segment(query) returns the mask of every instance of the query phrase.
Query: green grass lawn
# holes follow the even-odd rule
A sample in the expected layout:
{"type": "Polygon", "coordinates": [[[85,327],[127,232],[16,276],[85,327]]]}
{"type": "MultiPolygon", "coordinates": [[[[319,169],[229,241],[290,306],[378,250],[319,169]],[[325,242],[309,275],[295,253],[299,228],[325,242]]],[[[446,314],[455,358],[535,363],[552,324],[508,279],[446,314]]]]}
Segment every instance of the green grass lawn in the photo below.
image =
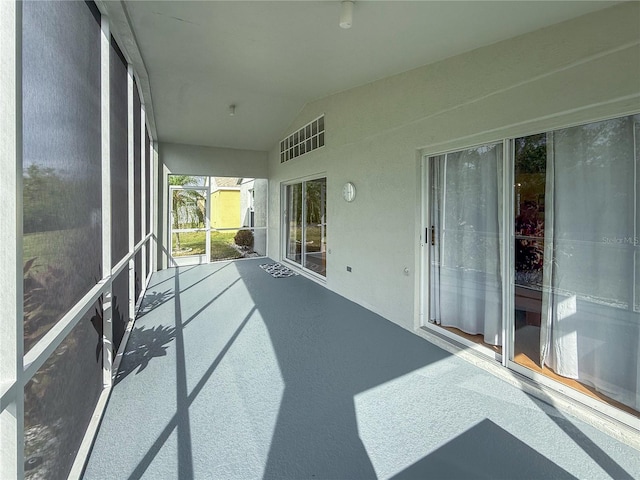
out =
{"type": "Polygon", "coordinates": [[[75,233],[75,230],[59,230],[57,231],[50,231],[25,234],[23,242],[23,259],[25,263],[33,258],[36,258],[32,272],[33,271],[46,269],[50,265],[59,265],[61,253],[64,251],[65,238],[75,233]]]}
{"type": "Polygon", "coordinates": [[[172,233],[172,254],[174,257],[194,255],[201,255],[205,253],[206,249],[206,232],[202,231],[194,232],[172,233]]]}
{"type": "Polygon", "coordinates": [[[242,255],[232,246],[234,243],[235,232],[215,232],[211,231],[211,261],[242,258],[242,255]]]}
{"type": "MultiPolygon", "coordinates": [[[[177,250],[177,234],[173,233],[172,250],[173,257],[195,255],[202,255],[206,253],[206,232],[202,231],[200,232],[188,232],[179,234],[180,242],[180,251],[177,250]]],[[[235,232],[217,232],[211,231],[211,261],[242,258],[242,255],[233,247],[235,232]]]]}
{"type": "Polygon", "coordinates": [[[321,233],[321,228],[314,226],[308,226],[306,230],[306,248],[307,252],[319,252],[321,249],[321,240],[322,242],[321,233]]]}

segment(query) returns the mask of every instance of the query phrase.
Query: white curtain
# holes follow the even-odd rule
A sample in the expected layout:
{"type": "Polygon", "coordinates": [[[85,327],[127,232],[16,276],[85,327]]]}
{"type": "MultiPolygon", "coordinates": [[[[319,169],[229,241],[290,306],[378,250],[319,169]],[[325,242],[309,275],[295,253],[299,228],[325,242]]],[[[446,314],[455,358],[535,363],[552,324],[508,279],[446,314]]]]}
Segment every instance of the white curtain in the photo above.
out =
{"type": "Polygon", "coordinates": [[[640,207],[638,196],[638,149],[640,116],[623,118],[557,131],[548,136],[547,177],[545,199],[545,254],[543,270],[544,282],[540,346],[541,362],[563,376],[576,379],[633,408],[640,409],[640,373],[639,362],[640,320],[638,292],[639,273],[638,234],[640,207]]]}
{"type": "Polygon", "coordinates": [[[431,247],[431,289],[430,318],[432,322],[461,330],[466,333],[483,335],[486,344],[501,345],[502,285],[500,273],[501,244],[502,158],[502,144],[494,144],[430,158],[431,182],[430,216],[435,239],[431,247]]]}

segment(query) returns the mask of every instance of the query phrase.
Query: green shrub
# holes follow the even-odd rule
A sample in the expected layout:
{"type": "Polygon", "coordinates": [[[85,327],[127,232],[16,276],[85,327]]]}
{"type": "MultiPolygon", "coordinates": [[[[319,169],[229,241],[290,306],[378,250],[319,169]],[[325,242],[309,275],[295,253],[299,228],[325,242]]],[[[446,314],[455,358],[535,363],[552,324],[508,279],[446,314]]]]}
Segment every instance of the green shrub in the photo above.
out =
{"type": "Polygon", "coordinates": [[[236,234],[234,238],[236,245],[244,247],[252,248],[254,241],[254,236],[252,230],[239,230],[236,234]]]}

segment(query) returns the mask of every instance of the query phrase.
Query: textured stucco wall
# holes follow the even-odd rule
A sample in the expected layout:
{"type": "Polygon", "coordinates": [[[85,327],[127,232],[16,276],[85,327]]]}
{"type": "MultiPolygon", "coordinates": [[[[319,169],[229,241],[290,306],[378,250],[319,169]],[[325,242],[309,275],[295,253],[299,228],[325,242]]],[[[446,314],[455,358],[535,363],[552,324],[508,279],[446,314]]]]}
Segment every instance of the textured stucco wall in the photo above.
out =
{"type": "Polygon", "coordinates": [[[212,228],[239,228],[241,225],[240,194],[240,190],[219,190],[211,194],[210,219],[212,228]]]}
{"type": "Polygon", "coordinates": [[[317,175],[327,176],[328,185],[327,206],[328,230],[327,287],[409,329],[415,328],[419,303],[421,186],[420,153],[434,153],[640,111],[640,3],[634,2],[616,6],[563,23],[321,99],[307,105],[283,136],[325,113],[326,146],[281,165],[277,146],[269,153],[269,257],[281,259],[281,182],[317,175]],[[348,204],[341,199],[341,189],[346,181],[354,181],[358,193],[355,201],[348,204]]]}

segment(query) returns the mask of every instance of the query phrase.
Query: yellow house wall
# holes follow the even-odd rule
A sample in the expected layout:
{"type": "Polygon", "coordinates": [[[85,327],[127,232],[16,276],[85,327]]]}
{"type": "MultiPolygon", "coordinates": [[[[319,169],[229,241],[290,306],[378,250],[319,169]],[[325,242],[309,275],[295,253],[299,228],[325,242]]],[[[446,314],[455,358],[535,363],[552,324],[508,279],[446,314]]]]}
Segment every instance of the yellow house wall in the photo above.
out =
{"type": "Polygon", "coordinates": [[[212,228],[240,228],[240,190],[220,190],[211,194],[211,208],[210,219],[212,228]]]}

